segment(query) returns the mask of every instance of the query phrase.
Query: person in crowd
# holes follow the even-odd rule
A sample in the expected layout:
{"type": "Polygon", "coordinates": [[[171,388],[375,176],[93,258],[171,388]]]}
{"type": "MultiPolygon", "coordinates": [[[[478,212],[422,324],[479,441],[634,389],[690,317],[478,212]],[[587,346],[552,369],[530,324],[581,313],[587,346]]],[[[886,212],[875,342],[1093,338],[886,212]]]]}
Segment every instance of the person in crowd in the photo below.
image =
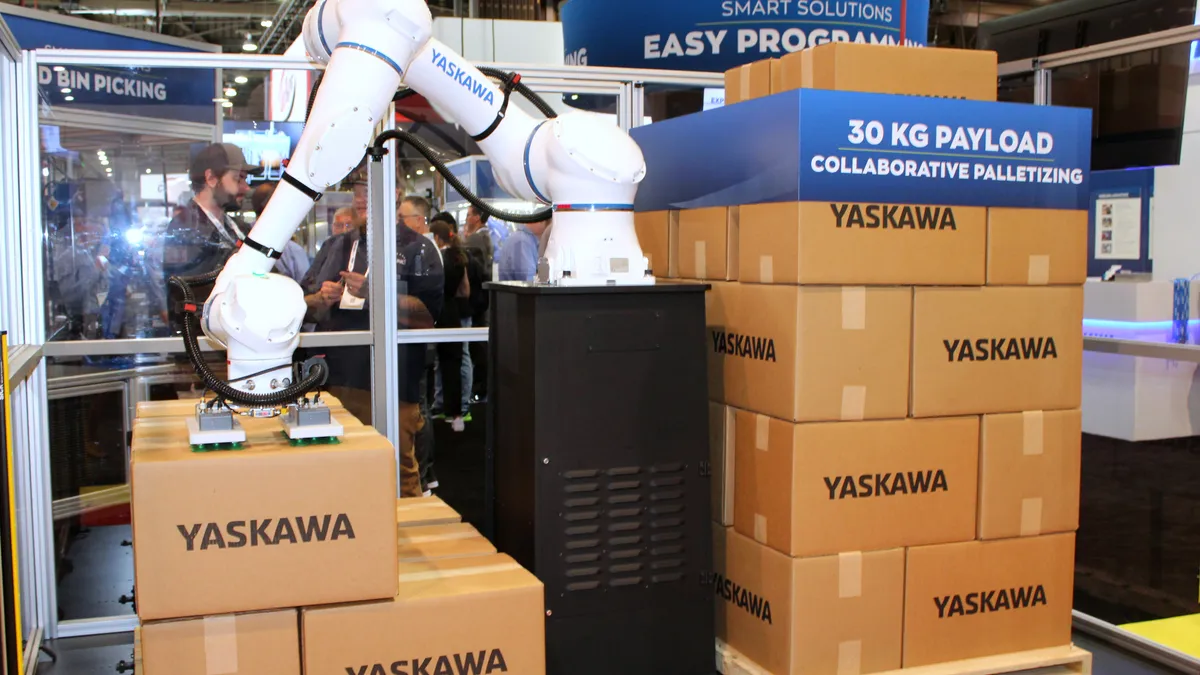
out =
{"type": "MultiPolygon", "coordinates": [[[[302,246],[293,240],[289,239],[274,267],[273,272],[286,276],[298,282],[305,276],[311,263],[309,256],[302,246]]],[[[261,216],[277,186],[276,182],[266,182],[255,188],[251,195],[251,202],[252,206],[257,218],[261,216]]]]}
{"type": "MultiPolygon", "coordinates": [[[[240,209],[242,201],[250,191],[247,177],[261,173],[262,169],[248,164],[240,148],[233,144],[218,143],[207,146],[193,158],[189,172],[193,198],[168,224],[164,238],[163,269],[165,276],[195,276],[219,270],[235,251],[244,235],[244,229],[230,213],[240,209]]],[[[180,331],[183,317],[176,309],[182,297],[171,287],[167,306],[172,330],[180,331]]],[[[213,284],[209,283],[192,289],[196,300],[203,304],[211,291],[213,284]]]]}
{"type": "Polygon", "coordinates": [[[470,250],[476,250],[480,253],[484,267],[490,271],[493,262],[494,250],[491,232],[487,226],[489,214],[480,211],[472,204],[468,209],[465,221],[465,235],[463,239],[464,247],[470,250]]]}
{"type": "MultiPolygon", "coordinates": [[[[442,219],[430,226],[436,241],[442,252],[445,274],[443,310],[438,323],[438,328],[453,328],[470,327],[470,277],[468,271],[470,260],[451,227],[442,219]]],[[[463,362],[470,357],[465,343],[438,343],[437,348],[439,366],[438,379],[442,384],[438,389],[438,393],[444,393],[435,403],[435,407],[440,407],[455,432],[462,432],[465,428],[464,416],[469,412],[469,388],[464,391],[464,385],[469,386],[472,377],[463,362]]]]}
{"type": "Polygon", "coordinates": [[[356,227],[357,211],[352,207],[344,207],[337,210],[334,215],[333,220],[330,224],[330,236],[336,236],[352,229],[356,227]]]}
{"type": "Polygon", "coordinates": [[[540,239],[552,221],[548,217],[542,221],[521,226],[510,236],[501,249],[498,268],[499,281],[530,281],[536,278],[539,257],[540,239]]]}
{"type": "MultiPolygon", "coordinates": [[[[369,269],[366,232],[359,227],[331,238],[321,248],[302,282],[308,311],[306,319],[315,323],[318,331],[370,330],[369,269]]],[[[399,328],[433,328],[442,310],[444,274],[441,261],[432,243],[409,227],[398,228],[396,266],[399,328]]],[[[400,480],[402,497],[420,496],[424,491],[416,448],[416,437],[426,426],[420,407],[421,378],[424,372],[426,345],[399,345],[400,409],[400,480]]],[[[371,355],[369,346],[356,346],[324,349],[330,372],[328,386],[331,393],[342,401],[348,411],[365,421],[371,419],[371,355]]],[[[420,215],[422,202],[427,213],[428,203],[418,197],[403,207],[420,215]]]]}

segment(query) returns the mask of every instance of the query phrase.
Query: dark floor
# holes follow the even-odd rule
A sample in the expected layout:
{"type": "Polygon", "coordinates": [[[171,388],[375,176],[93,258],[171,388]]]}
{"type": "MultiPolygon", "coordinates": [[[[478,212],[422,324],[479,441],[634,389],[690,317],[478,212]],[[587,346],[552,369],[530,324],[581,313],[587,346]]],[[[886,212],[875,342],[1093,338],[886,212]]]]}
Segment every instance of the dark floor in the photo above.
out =
{"type": "MultiPolygon", "coordinates": [[[[58,652],[58,663],[52,663],[44,655],[38,670],[38,675],[113,675],[122,661],[130,662],[132,658],[132,634],[125,634],[76,638],[55,641],[52,646],[58,652]]],[[[1092,652],[1094,656],[1093,675],[1175,675],[1172,671],[1156,667],[1135,656],[1114,650],[1077,633],[1075,637],[1077,645],[1092,652]]]]}

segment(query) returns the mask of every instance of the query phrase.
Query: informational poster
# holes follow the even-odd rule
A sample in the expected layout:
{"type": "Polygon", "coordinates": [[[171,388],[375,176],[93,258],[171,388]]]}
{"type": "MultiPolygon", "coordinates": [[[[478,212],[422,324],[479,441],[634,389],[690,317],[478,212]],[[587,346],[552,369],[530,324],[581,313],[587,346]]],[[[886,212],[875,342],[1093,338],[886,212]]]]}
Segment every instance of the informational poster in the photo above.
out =
{"type": "Polygon", "coordinates": [[[1120,193],[1105,193],[1098,195],[1095,201],[1095,241],[1094,258],[1099,259],[1136,260],[1141,258],[1141,235],[1142,199],[1140,194],[1127,192],[1120,193]]]}

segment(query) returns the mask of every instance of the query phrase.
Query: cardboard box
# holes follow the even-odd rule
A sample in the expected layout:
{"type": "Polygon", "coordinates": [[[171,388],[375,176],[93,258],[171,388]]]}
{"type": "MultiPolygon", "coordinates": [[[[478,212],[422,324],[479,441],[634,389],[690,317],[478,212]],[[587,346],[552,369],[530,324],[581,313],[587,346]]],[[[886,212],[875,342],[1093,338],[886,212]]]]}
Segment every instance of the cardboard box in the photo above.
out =
{"type": "Polygon", "coordinates": [[[725,71],[725,104],[728,105],[739,102],[767,96],[771,94],[771,60],[767,59],[743,65],[725,71]]]}
{"type": "Polygon", "coordinates": [[[975,539],[979,445],[979,419],[974,417],[796,424],[742,411],[736,413],[735,530],[790,556],[803,557],[975,539]]]}
{"type": "Polygon", "coordinates": [[[193,452],[185,441],[146,443],[132,453],[131,470],[135,575],[139,617],[146,621],[393,597],[395,593],[397,527],[394,509],[397,475],[393,449],[387,439],[368,427],[367,431],[348,433],[338,444],[291,446],[277,430],[273,440],[254,440],[241,451],[193,452]]]}
{"type": "Polygon", "coordinates": [[[799,61],[803,88],[913,95],[986,101],[997,101],[998,67],[996,52],[945,48],[921,48],[841,42],[820,45],[787,55],[783,60],[799,61]]]}
{"type": "Polygon", "coordinates": [[[399,593],[392,601],[302,609],[304,675],[343,675],[349,673],[495,673],[504,672],[537,675],[545,674],[545,621],[542,583],[506,555],[431,560],[400,564],[399,593]]]}
{"type": "Polygon", "coordinates": [[[925,417],[1080,408],[1081,401],[1083,292],[1081,287],[1047,287],[917,288],[914,296],[913,359],[911,411],[914,417],[925,417]]]}
{"type": "Polygon", "coordinates": [[[725,403],[725,389],[724,356],[713,349],[712,336],[725,335],[729,329],[730,316],[734,308],[735,294],[740,286],[734,282],[709,281],[711,288],[705,293],[706,325],[710,340],[710,345],[706,352],[708,356],[707,372],[708,376],[708,392],[710,402],[725,403]]]}
{"type": "Polygon", "coordinates": [[[670,238],[672,230],[671,222],[675,216],[674,211],[655,211],[635,213],[635,227],[640,245],[649,262],[649,266],[655,277],[672,278],[676,275],[671,254],[670,238]]]}
{"type": "Polygon", "coordinates": [[[728,626],[729,616],[727,612],[728,605],[724,597],[724,581],[728,574],[726,566],[728,539],[733,532],[733,528],[713,522],[713,573],[711,581],[714,591],[714,605],[715,637],[724,642],[728,643],[728,626]]]}
{"type": "Polygon", "coordinates": [[[300,675],[300,642],[297,610],[290,609],[263,613],[232,614],[192,619],[143,623],[140,628],[140,647],[142,664],[138,668],[137,673],[168,675],[300,675]]]}
{"type": "Polygon", "coordinates": [[[710,402],[709,411],[711,489],[712,519],[723,526],[733,525],[734,470],[735,409],[723,404],[710,402]]]}
{"type": "Polygon", "coordinates": [[[398,527],[398,557],[401,562],[426,559],[464,557],[495,554],[497,549],[468,523],[453,523],[452,524],[398,527]]]}
{"type": "Polygon", "coordinates": [[[461,522],[461,516],[434,494],[427,497],[401,498],[396,500],[396,522],[399,527],[438,525],[461,522]]]}
{"type": "Polygon", "coordinates": [[[770,284],[957,285],[982,285],[985,278],[985,254],[987,238],[987,209],[977,207],[815,202],[788,202],[740,206],[739,241],[739,280],[770,284]]]}
{"type": "Polygon", "coordinates": [[[725,574],[714,574],[714,591],[724,607],[718,614],[718,631],[728,644],[769,673],[871,673],[898,669],[901,664],[905,553],[903,549],[793,559],[732,531],[727,533],[723,564],[725,574]]]}
{"type": "Polygon", "coordinates": [[[980,471],[979,534],[980,539],[997,539],[1076,531],[1079,521],[1081,454],[1081,410],[1036,411],[1013,414],[986,415],[982,418],[980,471]]]}
{"type": "Polygon", "coordinates": [[[1071,641],[1075,534],[1056,534],[1043,536],[985,542],[970,542],[908,549],[904,631],[904,668],[978,657],[1066,645],[1071,641]]]}
{"type": "Polygon", "coordinates": [[[675,239],[677,243],[675,269],[681,278],[703,280],[738,280],[739,207],[715,207],[678,211],[675,239]]]}
{"type": "Polygon", "coordinates": [[[988,212],[987,285],[1079,285],[1087,280],[1088,212],[1079,210],[991,208],[988,212]]]}
{"type": "Polygon", "coordinates": [[[908,403],[912,288],[900,287],[813,287],[737,284],[726,294],[728,327],[725,331],[710,329],[709,349],[720,355],[724,392],[720,399],[734,407],[790,421],[819,421],[906,418],[908,403]]]}

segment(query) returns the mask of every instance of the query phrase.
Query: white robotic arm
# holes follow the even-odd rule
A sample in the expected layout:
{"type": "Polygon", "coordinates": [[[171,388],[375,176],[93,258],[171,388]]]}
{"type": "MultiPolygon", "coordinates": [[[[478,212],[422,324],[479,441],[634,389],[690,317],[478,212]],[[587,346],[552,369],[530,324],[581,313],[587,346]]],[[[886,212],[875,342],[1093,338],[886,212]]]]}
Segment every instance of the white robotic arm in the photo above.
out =
{"type": "Polygon", "coordinates": [[[203,331],[228,348],[229,374],[240,390],[262,393],[288,384],[286,377],[305,310],[302,292],[294,281],[269,273],[282,249],[324,190],[342,179],[362,161],[374,130],[402,82],[423,95],[440,109],[452,112],[490,158],[497,181],[509,194],[553,207],[553,227],[546,254],[552,282],[582,285],[653,283],[634,229],[632,208],[637,186],[645,174],[645,162],[636,142],[604,116],[578,111],[537,122],[514,105],[503,109],[504,94],[481,72],[432,36],[432,18],[424,0],[321,0],[306,15],[303,40],[310,58],[327,65],[305,129],[290,160],[283,180],[242,247],[229,261],[218,278],[204,310],[203,331]]]}

